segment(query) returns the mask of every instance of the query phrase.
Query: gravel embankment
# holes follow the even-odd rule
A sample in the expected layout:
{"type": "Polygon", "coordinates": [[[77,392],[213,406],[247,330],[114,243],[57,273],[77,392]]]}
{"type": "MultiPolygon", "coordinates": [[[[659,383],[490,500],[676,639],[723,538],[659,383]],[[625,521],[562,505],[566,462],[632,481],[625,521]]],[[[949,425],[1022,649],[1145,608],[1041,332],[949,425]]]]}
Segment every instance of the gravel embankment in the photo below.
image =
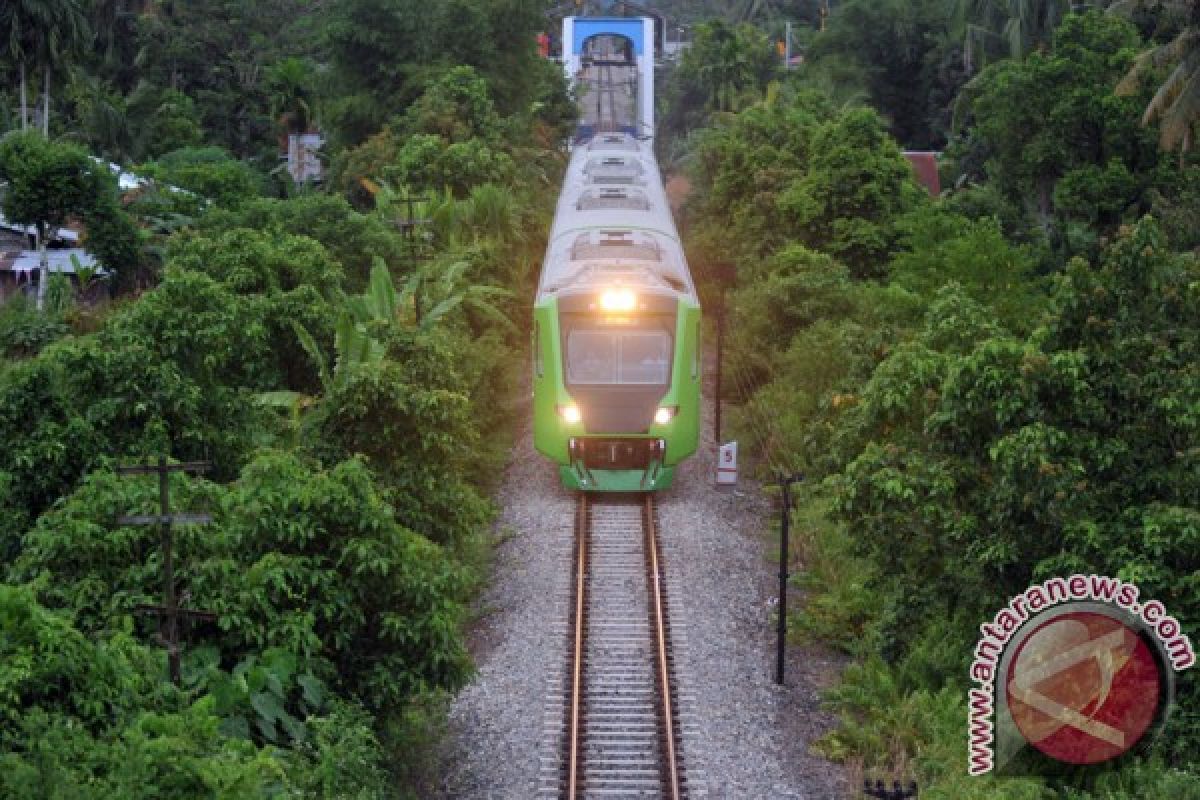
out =
{"type": "MultiPolygon", "coordinates": [[[[810,647],[789,648],[786,687],[774,685],[774,627],[770,616],[776,594],[777,566],[768,559],[764,532],[772,506],[754,485],[744,483],[734,495],[713,488],[715,452],[708,423],[700,451],[677,475],[676,487],[659,498],[662,546],[675,621],[682,617],[687,650],[682,690],[690,699],[685,754],[693,779],[694,795],[719,800],[831,799],[846,797],[845,770],[808,752],[812,741],[830,728],[830,718],[819,709],[819,692],[840,667],[837,658],[810,647]]],[[[548,677],[563,665],[574,499],[558,485],[555,469],[533,451],[529,430],[521,432],[498,499],[502,507],[492,586],[480,600],[480,619],[471,637],[479,672],[453,703],[443,770],[443,797],[468,800],[531,799],[537,790],[548,677]]]]}
{"type": "Polygon", "coordinates": [[[559,485],[555,466],[534,451],[528,421],[520,433],[497,500],[502,510],[494,532],[498,538],[491,586],[481,598],[477,610],[479,620],[471,634],[471,649],[479,671],[460,693],[451,707],[449,739],[443,767],[443,797],[458,800],[532,799],[536,790],[547,683],[550,672],[564,663],[565,624],[569,595],[574,497],[559,485]]]}

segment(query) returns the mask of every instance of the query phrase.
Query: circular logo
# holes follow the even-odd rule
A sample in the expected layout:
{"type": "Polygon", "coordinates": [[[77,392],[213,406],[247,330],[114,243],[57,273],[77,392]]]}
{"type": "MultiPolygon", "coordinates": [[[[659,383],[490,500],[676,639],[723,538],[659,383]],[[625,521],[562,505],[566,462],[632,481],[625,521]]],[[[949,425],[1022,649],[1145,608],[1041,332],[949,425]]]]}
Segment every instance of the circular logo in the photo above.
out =
{"type": "Polygon", "coordinates": [[[1100,612],[1080,611],[1061,614],[1037,627],[1024,640],[1010,662],[1005,684],[1010,715],[1024,738],[1049,757],[1072,764],[1092,764],[1112,759],[1128,751],[1141,739],[1158,715],[1163,684],[1158,661],[1141,635],[1119,619],[1100,612]]]}

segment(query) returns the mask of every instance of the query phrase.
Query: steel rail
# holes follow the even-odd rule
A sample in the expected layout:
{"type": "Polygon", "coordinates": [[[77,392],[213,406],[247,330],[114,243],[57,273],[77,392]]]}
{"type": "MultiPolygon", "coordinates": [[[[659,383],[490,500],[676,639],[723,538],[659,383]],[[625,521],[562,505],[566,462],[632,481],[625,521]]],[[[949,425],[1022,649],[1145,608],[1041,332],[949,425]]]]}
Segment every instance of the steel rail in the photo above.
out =
{"type": "MultiPolygon", "coordinates": [[[[624,573],[613,573],[613,554],[620,554],[621,544],[616,552],[592,541],[598,524],[606,533],[612,533],[613,517],[605,516],[596,520],[587,493],[578,494],[575,525],[574,602],[565,750],[565,774],[561,772],[559,797],[575,800],[589,795],[595,778],[588,749],[596,746],[586,728],[590,702],[586,681],[600,680],[599,687],[611,686],[611,674],[606,681],[605,667],[585,664],[591,646],[606,647],[604,636],[611,636],[611,632],[590,634],[602,643],[589,642],[589,627],[599,625],[602,631],[613,628],[614,622],[602,614],[598,622],[589,604],[597,603],[598,597],[589,584],[598,579],[596,570],[609,579],[624,573]]],[[[642,655],[647,683],[643,708],[648,716],[657,718],[654,724],[656,746],[645,744],[658,752],[654,796],[677,800],[685,797],[678,750],[675,711],[673,702],[669,636],[664,582],[661,572],[653,495],[647,494],[640,503],[625,507],[637,514],[629,521],[635,526],[640,516],[642,566],[628,565],[646,576],[643,612],[650,628],[644,632],[642,655]]],[[[612,717],[626,712],[601,709],[599,742],[611,735],[612,717]]],[[[618,626],[624,628],[636,627],[626,611],[618,626]]],[[[606,580],[599,597],[611,591],[612,585],[606,580]]],[[[618,772],[606,780],[630,780],[618,772]]],[[[648,765],[633,768],[635,772],[654,768],[648,765]]],[[[638,791],[650,791],[648,784],[638,791]]],[[[610,689],[600,688],[602,696],[610,689]]]]}
{"type": "Polygon", "coordinates": [[[663,607],[663,594],[657,549],[657,533],[655,524],[653,495],[648,493],[644,502],[644,523],[647,557],[650,572],[653,609],[653,622],[656,640],[659,679],[662,704],[663,730],[666,748],[666,772],[668,796],[671,800],[680,800],[681,796],[675,745],[674,716],[671,699],[671,686],[667,653],[667,637],[666,622],[663,607]]]}
{"type": "Polygon", "coordinates": [[[576,511],[576,545],[577,549],[575,581],[576,585],[571,698],[571,704],[568,735],[568,769],[567,798],[575,800],[577,793],[579,770],[579,754],[581,739],[581,719],[583,660],[585,602],[586,598],[586,569],[588,522],[587,518],[588,510],[587,495],[580,492],[576,511]]]}

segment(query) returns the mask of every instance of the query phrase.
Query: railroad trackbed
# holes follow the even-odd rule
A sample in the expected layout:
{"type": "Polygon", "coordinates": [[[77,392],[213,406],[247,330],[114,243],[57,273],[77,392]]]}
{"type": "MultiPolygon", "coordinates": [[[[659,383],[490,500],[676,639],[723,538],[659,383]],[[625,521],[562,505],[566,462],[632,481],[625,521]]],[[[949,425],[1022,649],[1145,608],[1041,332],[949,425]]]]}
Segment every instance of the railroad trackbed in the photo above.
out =
{"type": "Polygon", "coordinates": [[[693,798],[683,752],[684,725],[691,722],[685,710],[692,702],[678,687],[681,647],[673,633],[671,606],[662,564],[653,497],[621,498],[579,496],[576,514],[571,603],[567,628],[567,659],[560,677],[553,680],[547,704],[545,736],[539,796],[565,798],[693,798]]]}

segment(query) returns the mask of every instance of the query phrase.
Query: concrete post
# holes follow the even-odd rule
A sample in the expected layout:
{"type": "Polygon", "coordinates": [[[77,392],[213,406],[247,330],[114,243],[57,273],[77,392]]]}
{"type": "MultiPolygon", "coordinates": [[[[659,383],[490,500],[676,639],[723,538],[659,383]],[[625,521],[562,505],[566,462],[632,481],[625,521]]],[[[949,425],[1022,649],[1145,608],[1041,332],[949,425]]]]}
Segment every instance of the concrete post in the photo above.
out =
{"type": "Polygon", "coordinates": [[[654,21],[651,17],[642,18],[643,28],[643,51],[638,60],[638,70],[640,81],[638,100],[640,105],[639,120],[640,124],[639,135],[653,137],[655,133],[654,92],[654,46],[655,38],[654,21]]]}

